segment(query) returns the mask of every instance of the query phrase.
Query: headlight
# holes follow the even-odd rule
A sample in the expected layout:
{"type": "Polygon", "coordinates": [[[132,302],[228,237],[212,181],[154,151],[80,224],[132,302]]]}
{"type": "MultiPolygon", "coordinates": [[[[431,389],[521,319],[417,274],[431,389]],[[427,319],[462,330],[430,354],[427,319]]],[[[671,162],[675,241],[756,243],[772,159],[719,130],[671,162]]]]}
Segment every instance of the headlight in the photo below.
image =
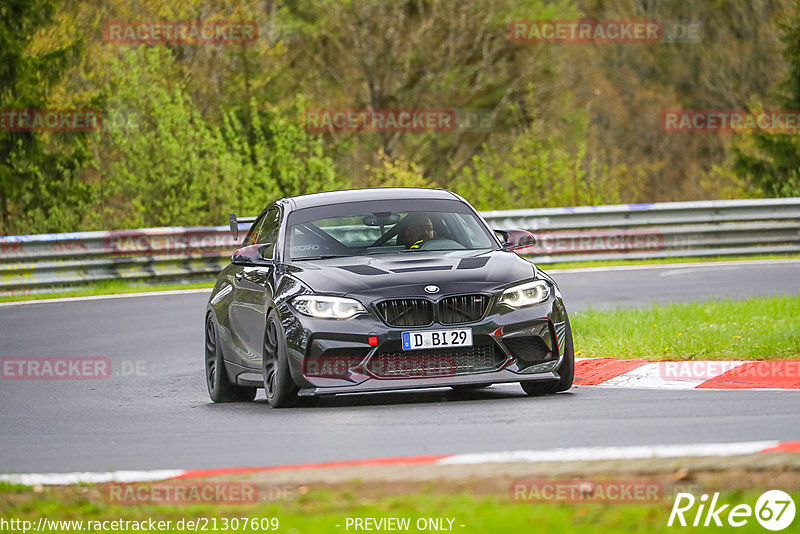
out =
{"type": "Polygon", "coordinates": [[[292,302],[296,310],[305,315],[316,318],[335,319],[348,319],[366,311],[362,304],[354,299],[330,296],[310,295],[304,295],[293,298],[292,302]]]}
{"type": "Polygon", "coordinates": [[[550,292],[549,285],[545,282],[540,280],[512,287],[504,291],[498,302],[516,308],[537,304],[545,301],[549,298],[550,292]]]}

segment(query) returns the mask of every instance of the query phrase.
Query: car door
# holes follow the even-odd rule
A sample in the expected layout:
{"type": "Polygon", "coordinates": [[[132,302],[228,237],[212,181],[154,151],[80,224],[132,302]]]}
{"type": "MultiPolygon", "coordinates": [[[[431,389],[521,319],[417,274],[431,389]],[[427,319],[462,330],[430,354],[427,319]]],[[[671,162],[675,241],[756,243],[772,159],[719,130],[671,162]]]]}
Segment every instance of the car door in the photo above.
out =
{"type": "Polygon", "coordinates": [[[252,236],[253,242],[244,244],[258,244],[266,246],[261,253],[266,261],[263,265],[252,266],[243,265],[232,276],[233,293],[230,317],[236,345],[245,366],[261,369],[263,336],[265,328],[266,303],[272,299],[272,282],[275,271],[274,255],[281,219],[280,210],[275,206],[265,212],[258,233],[252,236]]]}

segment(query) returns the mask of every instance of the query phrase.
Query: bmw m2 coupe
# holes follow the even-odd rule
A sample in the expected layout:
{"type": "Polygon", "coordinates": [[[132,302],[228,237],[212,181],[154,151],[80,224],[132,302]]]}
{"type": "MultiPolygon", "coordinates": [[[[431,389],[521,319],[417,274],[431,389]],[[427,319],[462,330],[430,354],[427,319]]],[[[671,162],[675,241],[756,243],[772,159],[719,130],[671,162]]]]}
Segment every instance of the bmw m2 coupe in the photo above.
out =
{"type": "MultiPolygon", "coordinates": [[[[555,281],[513,250],[533,244],[533,235],[519,230],[492,230],[471,205],[454,193],[444,190],[385,188],[320,193],[278,200],[270,204],[254,221],[230,264],[221,271],[208,303],[205,319],[205,370],[209,395],[214,402],[253,401],[258,388],[264,388],[270,407],[290,407],[298,397],[448,386],[460,390],[518,381],[528,395],[552,394],[571,388],[574,370],[574,352],[569,317],[555,281]]],[[[233,214],[230,228],[237,234],[240,223],[233,214]]]]}

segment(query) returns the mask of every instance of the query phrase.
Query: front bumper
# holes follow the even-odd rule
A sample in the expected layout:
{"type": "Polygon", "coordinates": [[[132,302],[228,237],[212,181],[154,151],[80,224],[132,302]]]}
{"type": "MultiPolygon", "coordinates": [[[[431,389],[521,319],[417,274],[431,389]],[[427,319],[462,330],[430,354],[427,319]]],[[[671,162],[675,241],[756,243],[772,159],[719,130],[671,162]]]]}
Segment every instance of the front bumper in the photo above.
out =
{"type": "Polygon", "coordinates": [[[389,391],[411,389],[432,388],[476,384],[516,383],[525,380],[555,381],[561,377],[556,372],[540,373],[523,377],[516,373],[506,370],[500,370],[494,372],[479,374],[462,375],[445,379],[441,378],[410,378],[399,380],[395,379],[389,380],[373,378],[357,383],[345,386],[315,387],[306,387],[299,389],[298,396],[315,396],[333,394],[389,391]]]}
{"type": "Polygon", "coordinates": [[[434,324],[424,327],[395,327],[387,325],[372,311],[349,320],[326,320],[310,318],[299,313],[286,303],[280,308],[286,339],[292,377],[299,386],[301,396],[439,387],[476,384],[559,380],[558,372],[564,357],[562,349],[566,326],[566,314],[560,295],[556,294],[540,305],[517,309],[491,304],[483,320],[464,324],[434,324]],[[442,330],[471,328],[474,348],[402,351],[400,334],[407,331],[442,330]]]}

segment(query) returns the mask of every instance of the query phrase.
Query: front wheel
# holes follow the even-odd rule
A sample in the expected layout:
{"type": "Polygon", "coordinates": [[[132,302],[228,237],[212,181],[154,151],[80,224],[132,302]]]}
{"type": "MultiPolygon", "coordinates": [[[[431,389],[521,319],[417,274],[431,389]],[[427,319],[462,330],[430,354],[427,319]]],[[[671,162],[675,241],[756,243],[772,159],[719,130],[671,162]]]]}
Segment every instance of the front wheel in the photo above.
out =
{"type": "Polygon", "coordinates": [[[209,394],[212,401],[216,403],[235,402],[250,402],[256,397],[256,388],[239,386],[230,382],[218,342],[218,329],[211,313],[206,320],[205,345],[205,373],[209,394]]]}
{"type": "Polygon", "coordinates": [[[296,403],[298,388],[291,376],[288,361],[288,356],[283,328],[275,311],[271,310],[268,315],[264,339],[263,362],[263,376],[265,391],[269,405],[274,408],[290,407],[296,403]]]}
{"type": "Polygon", "coordinates": [[[558,381],[529,381],[520,383],[523,390],[530,396],[536,396],[552,394],[570,389],[573,382],[575,365],[573,337],[569,320],[567,317],[564,345],[564,359],[561,366],[558,371],[560,378],[558,381]]]}

